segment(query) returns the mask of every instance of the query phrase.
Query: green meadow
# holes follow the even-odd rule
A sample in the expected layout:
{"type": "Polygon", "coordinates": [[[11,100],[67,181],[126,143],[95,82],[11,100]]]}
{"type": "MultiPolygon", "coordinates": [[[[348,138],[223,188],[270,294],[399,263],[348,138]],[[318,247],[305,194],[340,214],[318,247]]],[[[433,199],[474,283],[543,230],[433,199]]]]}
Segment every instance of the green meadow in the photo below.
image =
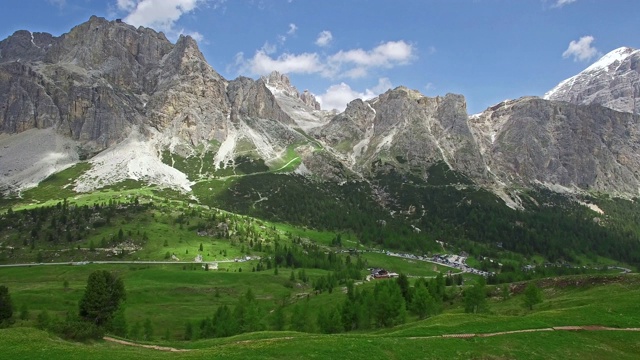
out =
{"type": "MultiPolygon", "coordinates": [[[[160,340],[160,335],[151,344],[189,350],[182,352],[169,352],[101,341],[86,344],[67,342],[34,328],[25,327],[30,320],[20,320],[10,328],[0,330],[0,345],[6,358],[17,359],[104,359],[145,357],[183,359],[220,357],[234,359],[348,358],[359,359],[433,358],[438,359],[636,359],[640,349],[640,331],[545,331],[505,334],[488,337],[450,338],[441,335],[460,334],[485,334],[498,332],[566,326],[594,325],[618,328],[637,328],[640,323],[640,311],[636,303],[640,295],[640,278],[636,276],[567,277],[541,281],[545,300],[531,311],[522,307],[522,295],[514,294],[506,301],[492,295],[489,301],[489,312],[485,314],[464,314],[458,301],[448,306],[442,314],[423,320],[415,321],[393,328],[364,333],[353,333],[329,335],[270,331],[244,334],[227,338],[187,341],[179,340],[181,329],[185,321],[196,320],[214,311],[218,305],[231,304],[248,288],[255,290],[256,298],[266,307],[274,306],[279,298],[293,298],[291,289],[287,287],[288,271],[279,274],[224,271],[183,270],[181,266],[135,266],[112,265],[108,268],[123,277],[127,290],[126,313],[129,324],[150,317],[157,333],[162,335],[168,328],[173,336],[168,340],[160,340]]],[[[9,285],[15,305],[28,303],[32,319],[38,311],[46,308],[56,315],[75,308],[83,290],[88,273],[101,265],[0,269],[0,282],[9,285]],[[64,279],[69,282],[67,290],[63,285],[64,279]]],[[[309,300],[315,309],[339,301],[346,296],[338,291],[311,296],[309,300]]]]}

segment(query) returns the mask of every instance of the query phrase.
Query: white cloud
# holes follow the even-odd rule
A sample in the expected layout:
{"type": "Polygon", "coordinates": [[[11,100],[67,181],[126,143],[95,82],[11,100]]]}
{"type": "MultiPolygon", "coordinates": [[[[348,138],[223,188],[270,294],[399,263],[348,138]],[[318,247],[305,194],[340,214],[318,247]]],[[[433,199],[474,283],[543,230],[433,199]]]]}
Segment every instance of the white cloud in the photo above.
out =
{"type": "Polygon", "coordinates": [[[325,75],[329,77],[346,77],[354,79],[363,77],[367,75],[369,69],[378,67],[391,68],[398,65],[403,65],[408,63],[415,58],[415,49],[412,44],[402,41],[391,41],[381,44],[370,50],[356,49],[347,50],[347,51],[342,50],[328,57],[327,62],[328,63],[325,75]]]}
{"type": "Polygon", "coordinates": [[[315,42],[316,45],[323,47],[328,46],[331,42],[333,38],[332,34],[330,31],[324,30],[318,34],[318,36],[315,42]]]}
{"type": "Polygon", "coordinates": [[[141,26],[150,27],[163,32],[170,38],[176,38],[181,34],[194,34],[197,40],[202,40],[203,36],[199,33],[175,29],[175,24],[184,14],[188,14],[195,10],[198,6],[205,4],[211,0],[117,0],[117,6],[118,10],[128,13],[124,19],[125,22],[134,26],[141,26]]]}
{"type": "Polygon", "coordinates": [[[266,51],[261,49],[256,52],[253,58],[246,60],[241,52],[235,56],[235,63],[241,72],[247,71],[253,74],[265,75],[275,71],[288,74],[295,73],[304,73],[308,74],[321,72],[323,68],[318,55],[314,53],[291,54],[287,53],[282,54],[276,58],[272,58],[266,51]]]}
{"type": "Polygon", "coordinates": [[[274,44],[272,44],[267,41],[266,41],[260,50],[267,54],[272,54],[276,52],[277,50],[277,46],[274,44]]]}
{"type": "Polygon", "coordinates": [[[136,0],[117,0],[117,5],[118,9],[125,11],[130,11],[136,8],[136,0]]]}
{"type": "Polygon", "coordinates": [[[573,3],[578,0],[554,0],[554,2],[552,6],[550,7],[555,8],[560,8],[566,5],[573,3]]]}
{"type": "Polygon", "coordinates": [[[178,35],[187,35],[191,37],[198,42],[201,42],[203,39],[204,41],[204,36],[200,33],[196,31],[186,31],[183,29],[181,29],[178,33],[178,35]]]}
{"type": "Polygon", "coordinates": [[[359,66],[372,67],[378,67],[382,66],[387,67],[396,64],[403,64],[409,62],[414,55],[414,50],[413,45],[407,43],[402,41],[390,41],[379,45],[373,49],[368,51],[361,49],[356,49],[345,51],[340,51],[330,57],[329,61],[336,63],[351,63],[359,66]]]}
{"type": "Polygon", "coordinates": [[[582,36],[579,40],[575,41],[576,40],[571,41],[567,49],[563,52],[562,57],[564,58],[573,57],[574,61],[585,61],[590,59],[594,57],[598,54],[598,50],[595,47],[591,46],[592,42],[596,39],[592,36],[582,36]]]}
{"type": "Polygon", "coordinates": [[[242,74],[265,75],[275,70],[284,73],[317,73],[326,78],[350,78],[355,79],[367,76],[370,69],[382,67],[389,68],[408,63],[415,57],[414,46],[403,41],[391,41],[379,45],[371,50],[356,49],[343,51],[327,56],[314,52],[297,54],[289,53],[284,53],[277,56],[273,55],[275,48],[270,46],[268,42],[260,49],[256,51],[252,58],[245,58],[243,53],[236,54],[234,65],[237,71],[242,74]]]}
{"type": "Polygon", "coordinates": [[[288,35],[294,35],[298,28],[294,23],[290,23],[289,26],[289,30],[287,32],[288,35]]]}
{"type": "Polygon", "coordinates": [[[347,84],[343,82],[332,85],[328,88],[324,94],[316,96],[317,99],[321,105],[322,109],[328,110],[335,109],[339,111],[344,111],[348,103],[355,99],[368,100],[386,91],[392,87],[392,85],[388,78],[380,78],[376,86],[361,92],[354,90],[347,84]]]}

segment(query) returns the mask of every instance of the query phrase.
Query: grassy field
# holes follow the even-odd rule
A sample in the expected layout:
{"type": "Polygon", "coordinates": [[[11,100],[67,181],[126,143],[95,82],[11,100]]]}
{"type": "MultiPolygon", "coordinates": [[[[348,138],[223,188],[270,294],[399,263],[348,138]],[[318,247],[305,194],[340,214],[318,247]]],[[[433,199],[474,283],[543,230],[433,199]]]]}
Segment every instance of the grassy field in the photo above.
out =
{"type": "MultiPolygon", "coordinates": [[[[531,311],[524,308],[518,291],[506,301],[499,298],[497,289],[493,289],[488,314],[464,314],[461,287],[449,288],[453,298],[444,305],[444,313],[421,321],[409,316],[407,323],[390,329],[334,335],[307,334],[292,332],[259,332],[221,339],[183,341],[185,323],[196,325],[205,317],[211,317],[220,305],[234,306],[247,289],[253,290],[264,313],[265,324],[280,303],[285,303],[285,318],[290,319],[295,303],[308,300],[313,322],[321,312],[340,305],[346,299],[341,285],[332,292],[314,293],[311,284],[315,278],[329,274],[326,270],[304,269],[312,281],[304,285],[297,277],[299,270],[283,269],[251,272],[258,262],[219,262],[219,270],[206,272],[200,264],[45,266],[0,269],[0,284],[9,287],[16,315],[23,305],[31,312],[28,320],[18,320],[11,329],[0,329],[0,358],[21,359],[139,358],[144,356],[180,358],[204,358],[215,357],[252,359],[330,358],[371,359],[408,358],[476,359],[561,359],[572,358],[595,359],[637,359],[640,352],[640,332],[566,331],[523,333],[463,339],[441,337],[450,334],[478,334],[550,327],[595,325],[621,328],[640,327],[640,278],[634,275],[618,276],[571,277],[539,280],[545,300],[531,311]],[[69,312],[76,313],[89,274],[96,269],[108,269],[123,278],[127,290],[126,317],[130,327],[149,319],[155,330],[155,344],[190,349],[188,352],[172,353],[105,342],[82,344],[67,342],[32,328],[39,313],[44,310],[60,320],[69,312]]],[[[84,162],[51,178],[23,198],[11,203],[16,210],[56,204],[64,196],[77,205],[90,205],[114,200],[129,204],[135,197],[157,205],[146,212],[116,215],[109,226],[100,227],[76,244],[61,244],[53,248],[16,250],[17,257],[8,262],[34,261],[38,251],[46,252],[45,261],[94,260],[104,258],[97,252],[86,252],[90,246],[99,247],[104,238],[113,238],[121,229],[125,238],[147,238],[142,249],[123,257],[129,260],[165,260],[166,253],[173,254],[183,261],[191,261],[199,254],[206,261],[222,261],[248,255],[268,256],[250,249],[242,232],[250,230],[267,245],[276,240],[288,245],[298,237],[318,244],[328,252],[335,238],[340,234],[343,249],[365,250],[353,234],[309,229],[243,217],[180,200],[156,188],[128,182],[90,194],[74,194],[64,186],[88,168],[84,162]],[[229,238],[197,235],[197,224],[216,214],[215,225],[224,219],[238,234],[229,238]]],[[[458,271],[440,265],[388,256],[380,253],[366,252],[361,255],[369,267],[379,267],[414,277],[432,277],[439,272],[458,271]]],[[[234,179],[202,181],[194,186],[195,193],[201,199],[224,190],[234,179]]],[[[281,166],[298,157],[291,146],[281,166]]],[[[358,287],[372,289],[375,282],[364,282],[358,287]]],[[[294,160],[283,171],[289,171],[298,164],[294,160]]]]}
{"type": "MultiPolygon", "coordinates": [[[[292,332],[258,332],[226,338],[185,342],[176,340],[158,344],[188,350],[183,352],[169,352],[104,342],[81,344],[66,342],[38,330],[16,326],[0,330],[0,348],[8,359],[101,359],[153,357],[158,358],[187,359],[221,357],[228,359],[281,359],[304,358],[395,359],[400,358],[423,359],[636,359],[640,349],[640,331],[547,331],[506,334],[489,337],[451,338],[440,336],[448,334],[480,334],[527,329],[539,329],[568,325],[600,325],[614,327],[639,327],[640,315],[636,300],[640,297],[640,281],[637,276],[609,277],[574,277],[543,280],[545,301],[530,312],[521,306],[521,295],[515,295],[505,301],[491,298],[489,314],[475,315],[463,313],[455,306],[438,316],[393,328],[370,333],[354,333],[334,335],[307,334],[292,332]]],[[[163,318],[163,313],[173,313],[183,321],[194,313],[205,312],[214,305],[205,288],[217,287],[240,290],[260,283],[258,297],[266,301],[285,292],[276,284],[287,275],[195,272],[163,267],[134,270],[121,266],[120,271],[128,287],[135,286],[127,303],[127,316],[163,318]],[[156,304],[163,304],[164,311],[157,312],[156,304]],[[169,292],[178,282],[183,286],[169,292]]],[[[85,268],[60,269],[53,272],[36,274],[41,283],[26,285],[24,280],[34,278],[34,269],[15,269],[9,274],[2,269],[0,283],[11,277],[17,302],[25,300],[35,303],[45,300],[27,294],[51,292],[56,298],[51,303],[68,303],[81,289],[85,268]],[[70,279],[70,290],[64,292],[60,282],[64,276],[70,279]]],[[[231,300],[237,293],[223,293],[220,302],[231,300]]],[[[340,293],[324,297],[323,302],[334,301],[340,293]]],[[[173,326],[168,322],[157,326],[173,326]]]]}
{"type": "MultiPolygon", "coordinates": [[[[222,263],[218,271],[204,271],[200,265],[101,265],[36,267],[0,269],[0,284],[6,285],[10,290],[16,309],[26,303],[33,319],[41,310],[46,310],[55,316],[63,317],[67,311],[77,312],[77,305],[84,291],[88,275],[93,271],[99,269],[108,269],[123,278],[127,292],[126,310],[125,314],[130,325],[150,318],[159,337],[165,335],[165,329],[171,329],[171,338],[181,338],[187,321],[195,322],[213,314],[218,306],[235,304],[238,298],[250,288],[261,302],[265,310],[270,311],[280,299],[290,296],[294,290],[289,281],[289,270],[283,269],[275,276],[273,270],[251,273],[251,263],[222,263]],[[68,287],[63,287],[66,280],[68,287]]],[[[320,270],[308,270],[307,274],[313,277],[327,272],[320,270]]],[[[296,288],[296,292],[310,291],[309,288],[296,288]]]]}

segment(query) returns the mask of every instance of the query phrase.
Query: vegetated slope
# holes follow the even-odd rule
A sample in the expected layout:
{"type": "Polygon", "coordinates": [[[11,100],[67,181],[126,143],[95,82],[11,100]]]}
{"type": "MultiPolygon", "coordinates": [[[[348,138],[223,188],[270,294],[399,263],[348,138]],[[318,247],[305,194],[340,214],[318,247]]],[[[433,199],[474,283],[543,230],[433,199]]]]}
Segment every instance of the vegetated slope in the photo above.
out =
{"type": "Polygon", "coordinates": [[[637,227],[623,223],[635,206],[621,206],[625,213],[595,214],[563,198],[539,194],[538,186],[568,192],[579,203],[588,200],[587,190],[629,197],[639,194],[639,116],[617,112],[597,105],[578,105],[528,98],[502,103],[468,119],[464,96],[451,94],[433,99],[401,86],[368,101],[354,100],[342,114],[321,113],[310,94],[300,94],[281,73],[255,80],[243,77],[228,82],[205,62],[194,40],[184,36],[173,45],[155,31],[95,17],[59,37],[20,31],[0,43],[0,105],[5,107],[0,124],[0,142],[7,152],[0,160],[1,186],[24,195],[21,203],[68,197],[118,183],[137,186],[148,183],[174,187],[194,201],[264,218],[318,228],[354,232],[362,243],[423,252],[437,249],[436,239],[476,253],[500,251],[498,245],[526,256],[541,254],[550,260],[574,261],[581,257],[601,255],[630,263],[638,263],[637,227]],[[40,190],[22,191],[48,177],[40,190]],[[64,168],[69,169],[58,177],[49,175],[64,168]],[[296,171],[294,176],[273,173],[296,171]],[[520,214],[503,205],[523,210],[520,214]]]}
{"type": "MultiPolygon", "coordinates": [[[[507,250],[529,257],[540,254],[552,262],[560,261],[579,262],[579,258],[602,256],[638,266],[640,262],[639,228],[624,225],[638,208],[636,203],[625,200],[618,200],[617,213],[610,217],[591,210],[577,201],[601,202],[593,198],[568,198],[541,187],[523,192],[519,196],[526,211],[516,210],[509,207],[497,196],[481,187],[459,184],[465,177],[445,169],[446,165],[442,163],[428,170],[428,181],[391,170],[382,171],[370,182],[347,182],[340,184],[316,182],[300,176],[271,175],[258,175],[239,179],[216,195],[202,199],[205,203],[236,212],[275,221],[285,221],[299,226],[353,232],[362,244],[420,252],[437,251],[441,247],[435,241],[442,241],[477,256],[491,256],[507,250]]],[[[602,199],[603,203],[614,205],[611,201],[602,199]]]]}
{"type": "Polygon", "coordinates": [[[632,327],[637,323],[637,307],[633,300],[639,291],[636,277],[575,277],[551,279],[542,283],[546,301],[531,313],[522,308],[520,295],[515,295],[507,301],[491,300],[493,314],[475,315],[471,314],[447,313],[380,332],[342,335],[325,335],[290,332],[263,332],[239,335],[229,338],[186,342],[172,341],[158,344],[188,350],[175,353],[105,342],[86,345],[64,342],[39,330],[17,327],[0,330],[0,343],[6,354],[16,359],[41,357],[54,358],[126,358],[146,356],[180,358],[197,358],[205,356],[222,356],[226,358],[271,358],[276,359],[313,356],[339,358],[387,359],[400,357],[456,359],[501,357],[524,359],[561,359],[576,356],[587,359],[634,359],[637,355],[640,332],[603,330],[597,326],[632,327]],[[586,331],[554,331],[516,332],[530,329],[541,330],[562,326],[579,326],[597,325],[586,331]],[[473,336],[473,334],[493,334],[507,332],[488,337],[473,336]],[[441,336],[460,334],[462,338],[441,336]]]}

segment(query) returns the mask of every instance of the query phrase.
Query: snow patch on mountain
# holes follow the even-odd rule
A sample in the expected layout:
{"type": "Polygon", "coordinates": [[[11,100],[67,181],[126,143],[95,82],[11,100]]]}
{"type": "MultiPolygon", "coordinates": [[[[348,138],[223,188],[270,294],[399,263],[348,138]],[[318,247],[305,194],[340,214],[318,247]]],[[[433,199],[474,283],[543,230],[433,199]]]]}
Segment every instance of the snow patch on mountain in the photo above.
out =
{"type": "Polygon", "coordinates": [[[612,51],[605,55],[600,59],[585,69],[584,72],[593,72],[603,70],[607,70],[609,67],[617,62],[619,64],[628,57],[638,50],[626,47],[622,47],[612,51]]]}
{"type": "Polygon", "coordinates": [[[144,181],[156,185],[173,188],[185,192],[190,191],[193,184],[184,173],[163,163],[160,158],[158,150],[161,135],[150,128],[152,134],[148,136],[142,135],[138,128],[133,128],[129,136],[123,141],[99,154],[90,160],[92,168],[80,177],[76,182],[74,190],[78,192],[89,192],[106,186],[113,185],[128,179],[144,181]]]}
{"type": "Polygon", "coordinates": [[[628,47],[621,47],[610,52],[578,74],[562,81],[552,89],[544,94],[543,98],[547,100],[554,100],[565,101],[580,105],[597,104],[610,108],[617,111],[636,113],[640,113],[640,95],[638,88],[640,81],[640,50],[633,49],[628,47]]]}

